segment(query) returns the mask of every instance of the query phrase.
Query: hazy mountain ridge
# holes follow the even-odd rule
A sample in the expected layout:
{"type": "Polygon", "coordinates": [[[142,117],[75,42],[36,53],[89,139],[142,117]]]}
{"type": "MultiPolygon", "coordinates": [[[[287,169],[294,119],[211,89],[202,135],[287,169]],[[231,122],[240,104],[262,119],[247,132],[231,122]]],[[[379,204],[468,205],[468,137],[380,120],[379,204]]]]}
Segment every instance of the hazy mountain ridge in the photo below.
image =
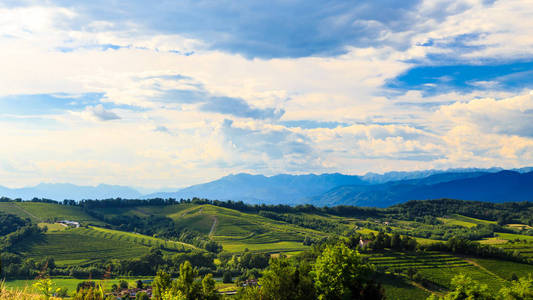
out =
{"type": "Polygon", "coordinates": [[[383,184],[369,185],[364,186],[354,185],[337,187],[319,196],[309,199],[310,203],[319,206],[351,205],[360,206],[385,207],[411,200],[422,200],[444,198],[491,202],[498,203],[516,201],[533,201],[533,172],[523,173],[512,171],[502,171],[497,173],[485,173],[481,172],[460,174],[461,173],[435,175],[419,180],[396,181],[383,184]],[[455,176],[459,177],[452,180],[443,180],[446,178],[450,179],[455,176]]]}
{"type": "Polygon", "coordinates": [[[366,184],[359,176],[351,175],[345,175],[337,173],[317,175],[313,174],[303,175],[290,175],[284,174],[268,177],[261,175],[253,175],[243,173],[239,174],[226,176],[214,181],[185,188],[173,193],[155,193],[144,196],[144,198],[152,198],[156,197],[165,198],[189,198],[196,197],[223,200],[240,200],[255,203],[262,203],[275,204],[279,203],[296,204],[301,203],[306,198],[323,193],[339,185],[360,184],[366,184]]]}
{"type": "Polygon", "coordinates": [[[12,189],[0,186],[0,196],[12,198],[31,199],[35,197],[57,200],[69,199],[73,200],[94,199],[119,198],[124,198],[129,199],[138,198],[143,195],[131,187],[123,186],[101,184],[96,186],[82,186],[65,183],[42,183],[33,187],[16,188],[12,189]]]}
{"type": "Polygon", "coordinates": [[[294,205],[308,203],[318,206],[327,206],[343,204],[362,206],[387,206],[415,199],[427,199],[448,197],[466,200],[476,200],[493,202],[531,200],[526,198],[533,194],[529,189],[523,190],[521,186],[514,185],[514,190],[509,190],[513,182],[494,180],[484,176],[494,174],[497,178],[506,174],[526,185],[533,186],[533,181],[520,181],[522,177],[526,178],[533,168],[528,167],[504,172],[501,168],[479,169],[474,168],[442,170],[431,170],[408,172],[391,172],[383,174],[369,173],[363,176],[335,173],[318,175],[314,174],[298,175],[281,174],[273,176],[253,175],[244,173],[229,175],[213,181],[176,190],[172,192],[160,192],[144,195],[132,187],[110,185],[82,186],[71,184],[42,184],[32,187],[13,189],[0,186],[0,196],[25,199],[46,198],[56,200],[71,199],[75,200],[116,198],[131,199],[168,198],[183,199],[195,197],[222,200],[244,201],[249,203],[282,204],[294,205]],[[504,196],[497,189],[489,193],[484,192],[498,186],[505,192],[504,196]],[[464,186],[465,179],[471,186],[464,186]],[[471,180],[479,177],[481,182],[471,180]],[[502,182],[507,182],[505,186],[501,186],[502,182]],[[484,185],[491,185],[488,190],[484,185]]]}

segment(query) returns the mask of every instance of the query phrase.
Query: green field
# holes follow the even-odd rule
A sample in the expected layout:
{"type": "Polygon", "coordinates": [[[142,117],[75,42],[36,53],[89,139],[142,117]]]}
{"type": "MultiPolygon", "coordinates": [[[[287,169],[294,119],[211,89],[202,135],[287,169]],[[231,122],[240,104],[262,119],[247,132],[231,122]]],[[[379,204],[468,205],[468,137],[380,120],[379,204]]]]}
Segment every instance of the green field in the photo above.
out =
{"type": "MultiPolygon", "coordinates": [[[[54,285],[59,288],[67,288],[69,295],[76,291],[77,286],[80,282],[87,281],[87,279],[61,278],[53,278],[54,285]]],[[[104,289],[110,290],[113,284],[119,284],[123,280],[128,282],[129,286],[134,287],[136,286],[136,281],[140,279],[154,279],[151,277],[137,277],[133,278],[126,277],[122,278],[118,278],[103,280],[91,280],[103,285],[104,289]]],[[[21,290],[26,288],[30,291],[37,292],[32,285],[36,280],[11,280],[5,282],[6,287],[16,289],[21,289],[21,290]]]]}
{"type": "Polygon", "coordinates": [[[16,215],[22,218],[28,218],[37,223],[53,220],[67,220],[95,224],[104,224],[100,221],[95,219],[87,214],[79,207],[59,205],[58,204],[31,202],[0,202],[0,211],[16,215]]]}
{"type": "Polygon", "coordinates": [[[63,225],[65,224],[55,223],[38,223],[38,226],[41,228],[46,228],[46,230],[50,232],[57,231],[62,231],[67,229],[67,226],[63,225]]]}
{"type": "Polygon", "coordinates": [[[381,275],[378,279],[385,291],[386,299],[404,300],[419,299],[426,299],[430,294],[430,293],[421,288],[417,287],[411,282],[405,278],[397,276],[389,275],[381,275]]]}
{"type": "Polygon", "coordinates": [[[149,247],[161,247],[166,250],[173,251],[196,250],[200,250],[200,249],[192,245],[180,242],[162,239],[149,236],[137,233],[133,233],[109,229],[92,226],[89,228],[80,228],[82,233],[93,237],[99,237],[112,240],[119,241],[125,241],[134,243],[149,247]]]}
{"type": "Polygon", "coordinates": [[[530,274],[533,275],[533,265],[517,263],[515,262],[494,260],[494,259],[473,258],[471,259],[482,267],[502,278],[506,280],[510,280],[513,273],[520,277],[526,277],[530,274]]]}
{"type": "Polygon", "coordinates": [[[504,280],[500,277],[470,263],[462,258],[454,256],[450,254],[436,252],[422,253],[384,252],[382,253],[369,254],[369,261],[379,267],[392,271],[406,270],[412,268],[416,270],[425,278],[436,284],[439,287],[443,289],[450,289],[451,278],[459,274],[465,274],[476,280],[489,284],[491,290],[497,291],[503,286],[504,280]]]}
{"type": "MultiPolygon", "coordinates": [[[[240,252],[247,248],[252,251],[269,252],[280,252],[301,250],[308,248],[301,243],[305,236],[321,237],[326,235],[324,233],[273,220],[259,216],[255,214],[249,214],[221,207],[210,205],[175,205],[159,212],[164,212],[165,216],[172,218],[180,228],[190,228],[210,236],[214,240],[221,243],[225,251],[234,252],[240,252]]],[[[149,213],[157,213],[157,210],[150,210],[149,213]]],[[[138,208],[134,213],[139,214],[138,208]]],[[[147,213],[148,211],[143,207],[147,213]]]]}
{"type": "Polygon", "coordinates": [[[102,261],[108,259],[116,259],[135,258],[149,253],[150,248],[134,242],[110,239],[103,237],[86,235],[85,228],[78,228],[55,232],[48,232],[41,238],[37,240],[26,241],[16,244],[13,251],[21,254],[25,257],[30,257],[38,259],[49,256],[54,258],[57,265],[83,265],[91,262],[102,261]]]}
{"type": "MultiPolygon", "coordinates": [[[[264,217],[256,213],[248,213],[208,204],[177,204],[165,206],[142,206],[102,209],[98,211],[107,217],[132,216],[145,217],[154,216],[169,217],[175,225],[178,232],[183,229],[194,230],[221,244],[226,254],[239,254],[247,249],[253,252],[269,253],[273,256],[283,253],[290,256],[309,249],[302,241],[307,237],[318,240],[330,235],[332,230],[337,233],[348,234],[357,227],[357,232],[364,234],[377,234],[378,230],[386,230],[390,233],[399,230],[408,235],[421,228],[425,229],[431,226],[418,221],[381,218],[346,218],[320,213],[295,213],[300,217],[315,221],[329,222],[333,225],[325,229],[328,233],[264,217]]],[[[79,208],[46,203],[10,203],[0,203],[0,211],[31,219],[41,227],[48,226],[48,230],[40,239],[28,240],[15,244],[11,250],[23,256],[38,259],[49,256],[54,258],[58,266],[86,265],[111,259],[125,259],[138,258],[149,253],[151,247],[161,247],[165,255],[186,251],[206,251],[189,244],[136,233],[109,229],[110,225],[94,219],[79,208]],[[63,219],[82,222],[82,228],[69,228],[54,222],[63,219]]],[[[429,281],[429,289],[438,292],[444,292],[450,289],[451,278],[459,274],[464,274],[489,286],[491,291],[498,291],[513,273],[520,277],[533,273],[533,266],[505,261],[464,257],[438,252],[402,252],[385,250],[376,252],[364,252],[364,256],[381,271],[379,280],[385,289],[388,299],[426,299],[430,291],[420,283],[408,279],[406,272],[410,269],[416,270],[423,280],[429,281]]],[[[533,257],[533,236],[496,232],[494,237],[484,239],[480,242],[518,252],[523,256],[533,257]]],[[[451,214],[438,219],[444,223],[439,225],[445,228],[463,227],[471,228],[479,224],[494,224],[495,222],[451,214]]],[[[75,279],[55,278],[57,285],[74,289],[80,280],[75,279]]],[[[31,281],[17,280],[6,283],[10,287],[22,287],[31,281]]],[[[417,242],[423,245],[439,242],[433,239],[416,237],[417,242]]],[[[109,280],[104,283],[109,286],[119,280],[109,280]]],[[[215,260],[221,264],[220,256],[215,260]]]]}
{"type": "Polygon", "coordinates": [[[484,220],[460,215],[458,214],[452,214],[449,218],[454,220],[477,225],[480,224],[480,225],[497,224],[497,222],[495,221],[484,220]]]}
{"type": "Polygon", "coordinates": [[[221,243],[225,251],[234,252],[240,252],[246,249],[263,252],[281,252],[302,250],[309,248],[301,243],[306,236],[317,237],[322,237],[327,235],[321,232],[262,217],[256,214],[249,214],[226,208],[209,205],[178,204],[164,207],[154,206],[144,206],[121,209],[105,209],[101,211],[112,216],[125,215],[135,215],[140,216],[159,215],[171,218],[180,229],[193,229],[209,236],[214,240],[221,243]]]}
{"type": "Polygon", "coordinates": [[[468,221],[464,221],[463,217],[459,219],[452,217],[448,218],[438,218],[438,220],[442,221],[444,224],[449,225],[454,225],[461,226],[469,228],[474,227],[479,224],[472,222],[468,221]]]}

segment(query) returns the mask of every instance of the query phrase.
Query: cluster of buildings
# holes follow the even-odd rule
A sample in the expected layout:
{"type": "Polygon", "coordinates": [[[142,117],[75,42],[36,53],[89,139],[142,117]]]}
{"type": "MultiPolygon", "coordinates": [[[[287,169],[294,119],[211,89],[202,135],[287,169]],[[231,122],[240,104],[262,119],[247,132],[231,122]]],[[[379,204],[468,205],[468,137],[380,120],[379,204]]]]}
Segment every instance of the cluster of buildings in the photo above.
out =
{"type": "Polygon", "coordinates": [[[152,289],[151,287],[147,287],[147,288],[140,289],[142,288],[137,288],[125,289],[120,291],[113,294],[112,294],[117,300],[128,299],[136,299],[137,294],[144,292],[150,299],[152,296],[152,289]]]}
{"type": "Polygon", "coordinates": [[[80,227],[80,223],[76,221],[62,220],[63,221],[58,221],[58,223],[62,224],[69,227],[79,228],[80,227]]]}

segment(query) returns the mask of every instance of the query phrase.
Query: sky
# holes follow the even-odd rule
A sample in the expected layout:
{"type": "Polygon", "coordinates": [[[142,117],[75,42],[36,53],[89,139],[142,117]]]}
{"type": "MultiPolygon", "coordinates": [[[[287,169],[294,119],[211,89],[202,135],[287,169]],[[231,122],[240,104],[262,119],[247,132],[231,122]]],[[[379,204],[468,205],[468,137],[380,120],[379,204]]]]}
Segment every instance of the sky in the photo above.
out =
{"type": "Polygon", "coordinates": [[[474,167],[516,168],[533,165],[533,0],[524,0],[322,1],[311,0],[231,1],[222,0],[150,1],[120,0],[66,1],[58,0],[20,1],[0,0],[0,142],[0,185],[10,187],[30,186],[43,182],[65,182],[87,185],[103,183],[149,188],[178,187],[205,182],[233,173],[273,174],[333,173],[358,174],[377,172],[474,167]]]}

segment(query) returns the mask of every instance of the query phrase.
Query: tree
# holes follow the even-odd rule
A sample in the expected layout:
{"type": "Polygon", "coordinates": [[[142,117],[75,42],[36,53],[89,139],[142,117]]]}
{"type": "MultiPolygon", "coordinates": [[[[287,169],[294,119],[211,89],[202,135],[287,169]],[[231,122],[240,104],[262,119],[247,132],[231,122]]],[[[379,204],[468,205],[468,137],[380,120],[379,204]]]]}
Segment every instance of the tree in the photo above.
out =
{"type": "Polygon", "coordinates": [[[162,299],[162,297],[163,293],[169,289],[172,283],[171,275],[163,271],[159,270],[157,273],[156,277],[155,277],[152,285],[153,287],[153,297],[158,300],[162,299]]]}
{"type": "Polygon", "coordinates": [[[150,299],[148,295],[147,296],[146,292],[139,292],[138,294],[137,292],[135,299],[138,300],[148,300],[150,299]]]}
{"type": "Polygon", "coordinates": [[[42,278],[33,284],[34,288],[38,290],[43,296],[44,299],[48,299],[53,296],[53,294],[59,291],[60,289],[55,287],[55,285],[51,279],[49,278],[42,278]]]}
{"type": "MultiPolygon", "coordinates": [[[[363,293],[374,271],[374,266],[364,262],[362,256],[355,250],[350,249],[342,243],[338,243],[334,246],[328,245],[317,259],[313,269],[315,284],[318,294],[318,299],[363,299],[363,293]]],[[[371,294],[369,289],[365,294],[371,294]]],[[[382,288],[376,285],[376,288],[380,289],[382,288]]]]}
{"type": "Polygon", "coordinates": [[[291,263],[289,259],[285,257],[281,257],[279,258],[270,260],[270,265],[265,271],[262,278],[260,279],[262,299],[274,300],[305,299],[313,299],[315,294],[315,290],[310,276],[308,276],[311,269],[309,265],[303,263],[297,266],[291,263]]]}
{"type": "Polygon", "coordinates": [[[391,248],[394,249],[399,249],[401,246],[401,237],[399,233],[393,233],[392,237],[391,238],[391,248]]]}
{"type": "Polygon", "coordinates": [[[216,300],[220,299],[220,295],[218,293],[216,289],[216,283],[214,279],[212,277],[214,276],[211,274],[207,274],[203,279],[201,283],[202,285],[202,290],[203,298],[207,300],[216,300]]]}
{"type": "Polygon", "coordinates": [[[201,289],[198,282],[194,282],[199,272],[194,268],[192,266],[189,261],[186,261],[180,265],[179,270],[180,268],[179,277],[172,284],[171,290],[177,294],[178,290],[182,294],[188,299],[196,299],[201,289]]]}
{"type": "Polygon", "coordinates": [[[528,277],[519,278],[518,280],[513,280],[508,286],[501,289],[499,294],[500,294],[501,299],[512,300],[533,299],[533,278],[530,273],[528,277]]]}
{"type": "Polygon", "coordinates": [[[442,297],[439,297],[433,294],[427,300],[461,300],[465,299],[474,300],[491,300],[496,299],[492,294],[488,292],[488,288],[487,285],[482,285],[478,282],[463,274],[461,274],[452,278],[451,284],[455,289],[442,297]]]}
{"type": "Polygon", "coordinates": [[[222,277],[223,283],[230,283],[234,282],[232,280],[232,273],[229,271],[225,271],[223,274],[223,279],[222,277]]]}

